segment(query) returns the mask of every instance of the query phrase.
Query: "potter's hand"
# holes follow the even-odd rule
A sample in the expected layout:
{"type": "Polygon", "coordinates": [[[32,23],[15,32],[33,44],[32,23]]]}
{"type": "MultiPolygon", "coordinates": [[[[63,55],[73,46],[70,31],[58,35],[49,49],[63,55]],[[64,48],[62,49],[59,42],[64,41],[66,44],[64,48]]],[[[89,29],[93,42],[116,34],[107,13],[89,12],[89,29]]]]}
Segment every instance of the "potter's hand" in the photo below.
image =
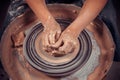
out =
{"type": "Polygon", "coordinates": [[[58,39],[61,33],[61,29],[59,25],[56,21],[52,21],[51,23],[50,21],[48,22],[44,25],[44,29],[42,35],[42,41],[43,47],[45,50],[49,50],[48,49],[50,45],[55,43],[58,39]]]}
{"type": "MultiPolygon", "coordinates": [[[[95,18],[104,7],[108,0],[86,0],[84,3],[83,7],[82,7],[80,12],[79,13],[78,17],[74,20],[73,25],[75,25],[70,27],[72,28],[71,31],[73,28],[76,33],[77,31],[77,34],[81,32],[89,23],[95,19],[95,18]]],[[[36,15],[42,23],[43,25],[46,24],[46,20],[47,20],[49,16],[52,16],[49,11],[46,5],[45,0],[26,0],[26,1],[36,15]]],[[[69,50],[72,50],[69,46],[70,45],[74,46],[76,44],[74,44],[76,40],[76,36],[74,39],[74,36],[71,36],[72,33],[66,31],[64,32],[63,32],[59,40],[55,45],[56,46],[61,48],[58,49],[66,52],[71,52],[67,50],[65,50],[66,47],[66,49],[70,48],[69,50]],[[61,47],[60,44],[63,42],[64,43],[61,47]]],[[[43,33],[44,34],[43,38],[43,42],[44,44],[42,45],[46,46],[50,44],[55,42],[56,39],[55,38],[56,34],[59,34],[60,28],[57,28],[59,27],[54,28],[54,25],[50,25],[50,26],[51,27],[47,26],[48,28],[45,29],[43,33]]]]}
{"type": "Polygon", "coordinates": [[[68,29],[64,30],[66,31],[63,31],[58,41],[53,45],[51,46],[54,48],[58,48],[58,51],[62,53],[58,53],[61,54],[66,54],[71,53],[75,50],[77,43],[78,39],[77,41],[77,37],[74,36],[73,32],[68,29]]]}

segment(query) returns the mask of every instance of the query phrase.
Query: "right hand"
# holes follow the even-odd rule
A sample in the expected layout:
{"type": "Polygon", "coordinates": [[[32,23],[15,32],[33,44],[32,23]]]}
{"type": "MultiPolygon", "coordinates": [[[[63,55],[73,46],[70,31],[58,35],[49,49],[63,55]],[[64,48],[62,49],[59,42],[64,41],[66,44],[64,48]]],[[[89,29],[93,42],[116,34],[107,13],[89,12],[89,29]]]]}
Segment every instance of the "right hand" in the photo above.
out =
{"type": "Polygon", "coordinates": [[[64,30],[61,34],[60,38],[59,39],[55,44],[51,45],[52,48],[54,48],[58,49],[58,52],[54,52],[59,55],[64,55],[69,53],[73,53],[77,47],[78,43],[78,35],[77,37],[78,33],[77,35],[76,31],[68,29],[70,28],[68,26],[68,28],[64,30]]]}

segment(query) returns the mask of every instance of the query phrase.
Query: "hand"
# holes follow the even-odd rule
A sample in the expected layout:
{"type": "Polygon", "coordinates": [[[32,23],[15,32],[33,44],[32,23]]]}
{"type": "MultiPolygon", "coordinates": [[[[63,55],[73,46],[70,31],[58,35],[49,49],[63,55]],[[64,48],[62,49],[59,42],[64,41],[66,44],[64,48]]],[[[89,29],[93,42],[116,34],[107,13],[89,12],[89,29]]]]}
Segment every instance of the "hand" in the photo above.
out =
{"type": "MultiPolygon", "coordinates": [[[[59,40],[54,44],[50,46],[57,49],[58,47],[58,53],[57,54],[62,54],[60,55],[71,53],[74,51],[78,44],[77,45],[78,41],[77,37],[75,37],[74,33],[68,29],[67,29],[64,31],[63,32],[60,37],[59,40]],[[62,53],[60,53],[60,52],[61,52],[62,53]]],[[[54,53],[53,52],[53,54],[54,54],[54,53]]]]}
{"type": "Polygon", "coordinates": [[[44,50],[48,50],[51,48],[49,46],[52,44],[56,43],[56,42],[58,39],[61,33],[61,29],[59,25],[56,21],[52,22],[53,21],[49,22],[51,21],[47,22],[44,26],[45,26],[42,34],[42,42],[44,50]]]}

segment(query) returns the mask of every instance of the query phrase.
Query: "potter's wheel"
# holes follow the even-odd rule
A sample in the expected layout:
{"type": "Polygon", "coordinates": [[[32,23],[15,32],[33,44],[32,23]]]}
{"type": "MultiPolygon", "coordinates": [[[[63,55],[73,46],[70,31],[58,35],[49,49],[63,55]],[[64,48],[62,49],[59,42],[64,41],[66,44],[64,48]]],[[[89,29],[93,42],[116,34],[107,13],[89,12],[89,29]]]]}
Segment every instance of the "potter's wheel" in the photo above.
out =
{"type": "MultiPolygon", "coordinates": [[[[30,29],[26,34],[27,37],[26,38],[24,44],[24,50],[25,56],[30,64],[35,68],[51,76],[65,76],[73,73],[78,70],[86,63],[90,56],[92,48],[92,44],[90,38],[88,34],[85,30],[80,34],[78,39],[79,43],[78,42],[77,48],[73,53],[58,57],[54,56],[51,55],[43,50],[41,44],[41,39],[40,39],[42,31],[43,31],[43,26],[41,24],[37,24],[34,28],[30,29]],[[80,43],[80,47],[79,45],[80,43]]],[[[60,25],[64,28],[68,26],[71,22],[72,21],[59,19],[57,20],[60,25]]]]}
{"type": "MultiPolygon", "coordinates": [[[[52,56],[42,50],[41,42],[40,38],[43,28],[40,22],[30,9],[23,14],[19,16],[9,24],[2,37],[1,44],[1,60],[4,67],[6,71],[12,80],[64,80],[102,80],[109,70],[113,60],[115,46],[113,40],[109,31],[107,27],[102,21],[97,18],[87,26],[85,30],[79,35],[78,42],[78,46],[75,52],[67,55],[61,56],[52,56]]],[[[62,27],[63,29],[73,21],[77,16],[79,12],[80,8],[74,5],[59,4],[51,4],[53,5],[48,5],[49,10],[51,13],[62,27]]]]}

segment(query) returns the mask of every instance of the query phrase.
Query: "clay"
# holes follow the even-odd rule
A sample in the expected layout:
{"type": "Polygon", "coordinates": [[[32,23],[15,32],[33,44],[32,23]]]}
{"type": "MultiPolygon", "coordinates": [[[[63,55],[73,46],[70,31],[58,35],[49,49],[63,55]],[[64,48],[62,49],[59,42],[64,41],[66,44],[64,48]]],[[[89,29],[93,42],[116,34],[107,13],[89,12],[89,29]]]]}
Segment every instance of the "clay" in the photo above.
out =
{"type": "Polygon", "coordinates": [[[14,46],[13,44],[14,47],[18,47],[23,45],[23,42],[25,37],[24,32],[20,32],[20,33],[13,34],[11,38],[12,38],[13,42],[14,46]]]}

